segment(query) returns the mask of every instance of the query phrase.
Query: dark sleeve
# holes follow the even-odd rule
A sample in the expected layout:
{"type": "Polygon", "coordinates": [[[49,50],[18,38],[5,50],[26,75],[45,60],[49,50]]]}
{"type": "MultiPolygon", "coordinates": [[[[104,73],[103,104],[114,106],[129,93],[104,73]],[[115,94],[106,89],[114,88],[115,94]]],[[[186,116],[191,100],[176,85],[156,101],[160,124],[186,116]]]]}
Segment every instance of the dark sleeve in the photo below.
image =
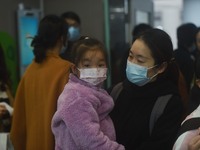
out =
{"type": "Polygon", "coordinates": [[[178,65],[179,66],[182,73],[185,79],[188,91],[190,90],[190,88],[192,81],[194,73],[194,63],[192,59],[191,59],[189,55],[190,55],[190,54],[182,50],[182,51],[180,50],[178,51],[176,51],[174,52],[176,61],[178,65]]]}
{"type": "Polygon", "coordinates": [[[155,124],[149,139],[143,143],[139,149],[137,150],[148,150],[146,149],[155,150],[171,150],[175,141],[180,125],[182,120],[181,120],[183,112],[183,106],[181,100],[179,96],[173,96],[169,102],[168,103],[163,113],[160,117],[155,124]]]}

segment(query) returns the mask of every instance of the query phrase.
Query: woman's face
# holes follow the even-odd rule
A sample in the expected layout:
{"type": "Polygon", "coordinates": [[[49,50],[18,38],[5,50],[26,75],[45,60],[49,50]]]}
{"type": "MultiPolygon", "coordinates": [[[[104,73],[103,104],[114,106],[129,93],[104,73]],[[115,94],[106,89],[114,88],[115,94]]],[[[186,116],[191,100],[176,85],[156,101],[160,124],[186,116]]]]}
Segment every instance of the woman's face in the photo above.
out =
{"type": "Polygon", "coordinates": [[[199,31],[196,36],[196,40],[197,48],[200,52],[200,31],[199,31]]]}
{"type": "MultiPolygon", "coordinates": [[[[155,61],[153,57],[152,56],[151,51],[147,46],[141,39],[137,39],[133,44],[129,52],[128,60],[133,63],[148,68],[155,66],[155,61]]],[[[156,73],[154,68],[150,69],[149,68],[147,76],[150,77],[152,77],[156,73]]]]}

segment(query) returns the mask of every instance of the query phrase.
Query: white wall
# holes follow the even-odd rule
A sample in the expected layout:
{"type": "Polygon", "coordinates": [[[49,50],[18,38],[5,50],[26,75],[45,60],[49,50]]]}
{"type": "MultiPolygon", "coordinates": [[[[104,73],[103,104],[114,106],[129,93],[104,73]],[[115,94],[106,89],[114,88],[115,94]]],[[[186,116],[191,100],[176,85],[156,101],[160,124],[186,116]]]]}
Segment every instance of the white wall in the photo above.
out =
{"type": "Polygon", "coordinates": [[[139,24],[140,23],[145,23],[149,24],[153,26],[153,18],[154,14],[153,7],[153,1],[151,0],[130,0],[130,13],[129,11],[130,17],[129,28],[128,32],[129,36],[129,42],[132,43],[132,35],[130,34],[132,31],[135,25],[139,24]]]}
{"type": "Polygon", "coordinates": [[[49,14],[53,13],[59,15],[64,12],[67,11],[73,11],[77,13],[80,16],[81,20],[81,26],[82,30],[81,31],[82,35],[86,35],[94,37],[102,41],[104,40],[104,13],[103,0],[58,0],[60,1],[52,0],[44,0],[44,14],[49,14]]]}
{"type": "Polygon", "coordinates": [[[183,21],[184,23],[191,22],[197,25],[198,26],[200,26],[200,0],[184,0],[183,15],[183,21]]]}
{"type": "Polygon", "coordinates": [[[155,18],[154,23],[155,27],[160,26],[162,27],[164,31],[165,31],[171,36],[174,48],[175,50],[177,47],[177,41],[176,30],[179,25],[182,24],[182,14],[183,4],[182,0],[154,0],[154,12],[155,18]]]}

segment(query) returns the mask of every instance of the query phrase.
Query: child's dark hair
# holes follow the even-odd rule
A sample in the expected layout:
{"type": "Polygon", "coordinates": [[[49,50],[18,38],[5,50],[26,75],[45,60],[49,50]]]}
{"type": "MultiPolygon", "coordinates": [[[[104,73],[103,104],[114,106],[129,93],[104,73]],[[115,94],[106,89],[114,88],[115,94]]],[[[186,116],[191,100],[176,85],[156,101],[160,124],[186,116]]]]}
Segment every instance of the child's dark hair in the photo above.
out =
{"type": "Polygon", "coordinates": [[[107,56],[104,45],[98,40],[97,39],[86,36],[82,36],[77,42],[75,42],[72,48],[72,52],[71,54],[72,58],[72,62],[76,65],[78,65],[78,64],[82,59],[82,58],[86,52],[91,51],[97,51],[97,50],[102,52],[105,58],[106,62],[106,64],[108,64],[107,61],[107,56]]]}
{"type": "Polygon", "coordinates": [[[67,37],[68,27],[64,20],[59,17],[55,15],[48,15],[44,17],[40,22],[37,34],[34,38],[31,45],[34,47],[33,54],[34,52],[35,57],[35,61],[38,63],[40,63],[45,59],[47,50],[50,48],[53,48],[57,43],[57,41],[63,37],[63,44],[65,45],[67,37]]]}
{"type": "Polygon", "coordinates": [[[200,79],[200,55],[196,58],[195,63],[195,68],[194,66],[195,70],[195,77],[198,79],[200,79]]]}

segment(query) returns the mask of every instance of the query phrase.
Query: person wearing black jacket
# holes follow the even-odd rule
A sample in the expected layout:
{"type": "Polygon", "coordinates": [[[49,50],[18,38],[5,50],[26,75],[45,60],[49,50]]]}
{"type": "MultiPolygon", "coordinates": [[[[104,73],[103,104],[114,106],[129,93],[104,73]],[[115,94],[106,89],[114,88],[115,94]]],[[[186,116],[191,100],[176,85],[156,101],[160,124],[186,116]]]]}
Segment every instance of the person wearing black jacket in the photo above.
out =
{"type": "Polygon", "coordinates": [[[0,43],[0,133],[3,132],[10,132],[11,125],[11,121],[13,112],[13,107],[12,107],[14,99],[14,97],[11,90],[11,84],[10,75],[7,69],[7,67],[5,59],[4,51],[2,46],[0,43]]]}
{"type": "Polygon", "coordinates": [[[189,105],[188,114],[192,113],[200,104],[200,56],[196,58],[195,65],[195,82],[190,92],[190,96],[189,105]]]}
{"type": "Polygon", "coordinates": [[[136,38],[131,47],[127,61],[126,74],[126,78],[122,84],[123,88],[119,94],[115,102],[115,106],[113,110],[110,114],[114,124],[116,131],[117,142],[124,145],[126,150],[145,150],[149,149],[156,150],[171,150],[183,117],[183,106],[178,89],[179,69],[174,60],[173,55],[173,48],[171,40],[168,34],[162,30],[158,29],[151,29],[144,32],[136,38]],[[150,134],[150,116],[155,103],[159,97],[169,94],[172,95],[160,117],[156,121],[150,134]]]}
{"type": "Polygon", "coordinates": [[[60,52],[60,57],[64,59],[65,60],[72,61],[71,54],[72,53],[71,50],[75,42],[80,38],[81,32],[81,20],[78,14],[72,11],[68,11],[66,12],[65,12],[61,14],[61,18],[65,21],[68,26],[68,30],[67,35],[68,40],[65,46],[64,48],[63,46],[61,53],[60,52]]]}
{"type": "Polygon", "coordinates": [[[181,71],[185,79],[187,87],[188,93],[190,92],[194,75],[194,66],[195,54],[194,56],[195,48],[195,39],[197,28],[195,24],[191,23],[187,23],[180,25],[177,29],[177,36],[178,44],[178,48],[174,50],[174,53],[175,59],[180,68],[181,71]]]}

